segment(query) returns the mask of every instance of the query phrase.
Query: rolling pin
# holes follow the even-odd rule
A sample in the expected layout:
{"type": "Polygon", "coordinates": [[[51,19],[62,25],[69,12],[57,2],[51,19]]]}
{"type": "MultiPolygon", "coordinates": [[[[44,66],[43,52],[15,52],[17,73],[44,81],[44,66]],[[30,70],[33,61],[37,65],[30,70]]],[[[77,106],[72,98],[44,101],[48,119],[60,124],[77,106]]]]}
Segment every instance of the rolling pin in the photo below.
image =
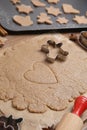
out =
{"type": "Polygon", "coordinates": [[[61,120],[56,127],[56,129],[54,130],[81,130],[83,125],[83,122],[81,118],[80,117],[82,114],[87,108],[87,97],[84,95],[77,97],[75,101],[74,106],[71,113],[68,113],[63,116],[61,120]]]}

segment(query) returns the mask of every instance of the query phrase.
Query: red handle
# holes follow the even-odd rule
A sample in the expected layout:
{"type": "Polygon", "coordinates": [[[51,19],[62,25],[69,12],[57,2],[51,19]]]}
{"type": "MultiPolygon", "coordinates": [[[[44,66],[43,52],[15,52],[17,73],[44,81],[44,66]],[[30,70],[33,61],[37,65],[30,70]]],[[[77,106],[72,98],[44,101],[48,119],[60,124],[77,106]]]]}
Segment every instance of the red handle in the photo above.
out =
{"type": "Polygon", "coordinates": [[[80,97],[77,97],[74,104],[74,109],[73,107],[72,113],[77,114],[75,115],[81,116],[81,115],[87,108],[87,97],[83,96],[78,96],[80,97]]]}

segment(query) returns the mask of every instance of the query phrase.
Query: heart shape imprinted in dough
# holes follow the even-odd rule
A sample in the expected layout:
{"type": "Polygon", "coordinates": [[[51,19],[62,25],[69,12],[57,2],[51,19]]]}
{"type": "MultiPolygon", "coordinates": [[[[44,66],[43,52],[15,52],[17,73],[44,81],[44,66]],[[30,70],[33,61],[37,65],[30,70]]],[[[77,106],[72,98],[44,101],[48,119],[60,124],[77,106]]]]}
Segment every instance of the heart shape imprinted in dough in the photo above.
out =
{"type": "Polygon", "coordinates": [[[38,63],[36,62],[33,66],[33,70],[27,70],[24,74],[24,78],[29,81],[34,83],[43,84],[54,84],[58,82],[58,81],[55,74],[52,69],[48,66],[42,63],[38,63]]]}

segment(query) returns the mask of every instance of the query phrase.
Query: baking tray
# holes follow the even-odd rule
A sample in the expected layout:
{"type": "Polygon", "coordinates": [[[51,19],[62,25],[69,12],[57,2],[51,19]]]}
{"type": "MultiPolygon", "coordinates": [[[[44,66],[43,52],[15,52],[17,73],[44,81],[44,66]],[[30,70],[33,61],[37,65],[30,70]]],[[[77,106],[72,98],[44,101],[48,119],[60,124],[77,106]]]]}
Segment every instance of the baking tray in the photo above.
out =
{"type": "Polygon", "coordinates": [[[52,19],[53,23],[52,25],[44,24],[37,24],[37,17],[40,13],[41,12],[46,12],[44,8],[45,7],[37,7],[33,6],[33,5],[30,0],[21,0],[21,3],[24,4],[30,5],[34,10],[34,13],[31,13],[29,14],[34,23],[32,26],[30,26],[24,27],[19,25],[14,22],[13,23],[12,17],[15,15],[19,15],[19,14],[24,16],[25,14],[20,13],[16,10],[16,6],[12,4],[13,3],[9,0],[0,0],[0,24],[7,30],[13,32],[25,32],[27,31],[31,33],[33,32],[38,33],[43,32],[56,31],[63,32],[76,31],[87,30],[87,25],[80,24],[80,25],[73,21],[72,22],[72,18],[76,15],[72,14],[64,14],[61,6],[63,4],[61,3],[66,3],[70,4],[75,8],[81,11],[80,15],[85,15],[85,14],[87,10],[87,0],[59,0],[61,1],[57,4],[50,4],[46,1],[48,0],[39,0],[45,3],[47,8],[48,7],[51,5],[55,6],[53,7],[58,7],[62,11],[62,15],[60,15],[65,17],[70,20],[69,21],[67,24],[58,24],[56,21],[56,19],[57,17],[50,15],[51,19],[52,19]]]}

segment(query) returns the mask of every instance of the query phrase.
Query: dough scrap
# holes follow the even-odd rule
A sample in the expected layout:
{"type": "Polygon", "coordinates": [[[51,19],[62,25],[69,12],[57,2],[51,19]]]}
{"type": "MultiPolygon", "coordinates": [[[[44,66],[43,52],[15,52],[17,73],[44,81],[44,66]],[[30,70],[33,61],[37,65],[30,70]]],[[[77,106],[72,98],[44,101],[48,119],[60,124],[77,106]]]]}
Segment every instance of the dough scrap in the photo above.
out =
{"type": "Polygon", "coordinates": [[[56,4],[61,0],[46,0],[49,2],[47,3],[52,3],[56,4]]]}
{"type": "Polygon", "coordinates": [[[33,12],[33,8],[32,10],[31,6],[26,5],[22,4],[21,5],[17,5],[16,7],[17,9],[20,13],[24,13],[29,14],[31,12],[33,12]]]}
{"type": "Polygon", "coordinates": [[[76,15],[73,19],[73,21],[77,22],[79,24],[87,24],[87,18],[84,16],[80,16],[76,15]]]}
{"type": "Polygon", "coordinates": [[[32,2],[34,6],[39,7],[44,7],[45,5],[45,3],[41,2],[39,1],[41,0],[31,0],[31,2],[32,2]]]}
{"type": "Polygon", "coordinates": [[[14,46],[6,48],[0,52],[0,99],[4,101],[8,101],[9,99],[12,103],[12,106],[19,110],[23,111],[22,112],[18,111],[16,112],[21,114],[25,109],[29,110],[30,112],[34,112],[39,113],[47,111],[48,109],[49,108],[57,111],[65,109],[68,105],[68,101],[76,97],[82,93],[84,93],[87,89],[86,84],[87,86],[87,55],[85,51],[77,46],[66,38],[61,35],[57,35],[52,34],[48,35],[41,35],[31,40],[28,37],[23,40],[20,39],[20,44],[16,45],[15,44],[18,41],[14,41],[14,45],[14,46]],[[43,60],[45,55],[41,52],[40,51],[41,46],[49,40],[49,39],[53,40],[56,42],[62,42],[64,43],[63,48],[64,49],[69,51],[69,56],[66,62],[60,63],[62,62],[55,62],[54,64],[50,64],[43,60]],[[45,72],[43,71],[46,70],[45,72]]]}
{"type": "Polygon", "coordinates": [[[74,8],[72,5],[63,3],[62,6],[64,13],[69,13],[76,14],[80,14],[80,11],[74,8]]]}
{"type": "Polygon", "coordinates": [[[61,24],[66,24],[70,21],[64,17],[57,17],[59,18],[55,21],[61,24]]]}
{"type": "Polygon", "coordinates": [[[45,13],[42,12],[42,14],[41,12],[39,16],[37,16],[37,22],[40,23],[52,24],[54,22],[51,21],[51,17],[50,17],[45,13]]]}
{"type": "Polygon", "coordinates": [[[33,24],[33,22],[30,17],[31,16],[24,16],[17,15],[13,16],[13,21],[22,26],[29,26],[33,24]]]}
{"type": "Polygon", "coordinates": [[[56,8],[52,6],[48,7],[46,7],[46,10],[48,14],[52,14],[52,15],[56,16],[60,14],[62,14],[62,13],[59,8],[56,8]]]}

